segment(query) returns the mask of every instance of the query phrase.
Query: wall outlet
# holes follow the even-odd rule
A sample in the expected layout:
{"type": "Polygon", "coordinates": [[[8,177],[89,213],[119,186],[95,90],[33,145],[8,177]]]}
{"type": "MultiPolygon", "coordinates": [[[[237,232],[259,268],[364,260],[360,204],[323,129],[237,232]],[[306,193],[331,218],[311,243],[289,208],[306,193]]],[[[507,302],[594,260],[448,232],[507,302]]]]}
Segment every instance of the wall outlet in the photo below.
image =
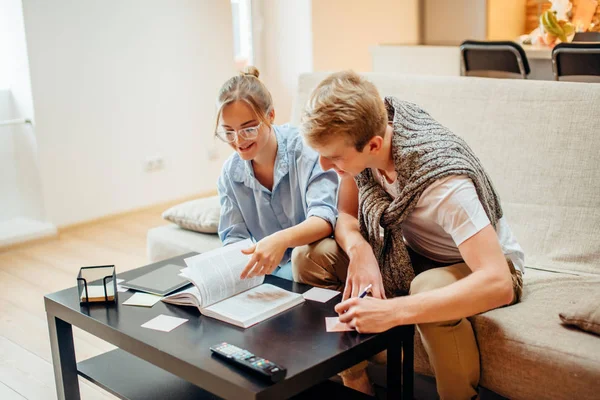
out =
{"type": "Polygon", "coordinates": [[[144,171],[149,172],[155,172],[161,170],[165,168],[165,162],[163,157],[161,156],[155,156],[153,157],[149,157],[145,160],[144,165],[144,171]]]}

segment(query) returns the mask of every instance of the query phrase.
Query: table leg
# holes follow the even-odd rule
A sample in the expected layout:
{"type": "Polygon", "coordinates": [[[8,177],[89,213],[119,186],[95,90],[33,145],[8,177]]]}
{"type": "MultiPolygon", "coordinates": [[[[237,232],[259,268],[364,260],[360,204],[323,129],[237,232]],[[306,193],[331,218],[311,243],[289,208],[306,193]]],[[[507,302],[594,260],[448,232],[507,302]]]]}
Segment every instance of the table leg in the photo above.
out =
{"type": "Polygon", "coordinates": [[[402,364],[402,395],[404,399],[412,400],[414,395],[414,336],[415,330],[414,326],[411,326],[411,334],[404,337],[402,346],[403,350],[402,364]]]}
{"type": "Polygon", "coordinates": [[[390,337],[390,342],[388,343],[387,356],[387,399],[400,399],[402,386],[401,384],[402,370],[402,355],[403,343],[400,337],[392,334],[390,337]]]}
{"type": "Polygon", "coordinates": [[[47,316],[52,356],[57,394],[59,400],[76,400],[80,399],[80,394],[75,353],[72,330],[72,325],[52,315],[48,314],[47,316]]]}

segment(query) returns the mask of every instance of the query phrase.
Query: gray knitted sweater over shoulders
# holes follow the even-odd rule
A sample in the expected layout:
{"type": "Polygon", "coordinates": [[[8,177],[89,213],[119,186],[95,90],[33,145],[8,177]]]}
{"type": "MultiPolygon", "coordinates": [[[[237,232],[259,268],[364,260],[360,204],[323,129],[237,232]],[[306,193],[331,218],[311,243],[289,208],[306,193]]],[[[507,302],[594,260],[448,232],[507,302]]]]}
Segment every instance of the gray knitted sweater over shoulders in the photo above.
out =
{"type": "Polygon", "coordinates": [[[417,105],[391,97],[386,97],[384,101],[387,109],[389,120],[393,122],[392,153],[397,174],[396,183],[399,195],[396,199],[392,200],[373,176],[370,169],[366,169],[355,178],[359,191],[359,222],[362,235],[371,245],[378,260],[387,297],[391,297],[408,294],[411,282],[415,275],[403,238],[402,223],[415,207],[423,191],[435,181],[451,175],[466,175],[473,181],[480,201],[494,229],[502,215],[502,211],[499,199],[490,179],[479,160],[465,141],[437,122],[425,111],[417,105]],[[380,237],[380,227],[384,228],[384,236],[380,237]]]}

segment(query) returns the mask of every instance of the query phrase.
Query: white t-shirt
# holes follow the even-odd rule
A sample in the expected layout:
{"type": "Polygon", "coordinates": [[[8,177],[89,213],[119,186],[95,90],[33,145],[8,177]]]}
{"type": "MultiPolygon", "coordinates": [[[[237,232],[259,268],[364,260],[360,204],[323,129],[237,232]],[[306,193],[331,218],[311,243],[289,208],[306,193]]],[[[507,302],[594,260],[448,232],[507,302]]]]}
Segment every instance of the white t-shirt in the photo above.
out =
{"type": "MultiPolygon", "coordinates": [[[[474,185],[471,179],[464,175],[459,176],[450,176],[436,181],[423,191],[416,206],[403,223],[402,228],[406,244],[414,251],[434,261],[445,263],[463,262],[458,246],[490,224],[489,220],[479,199],[474,185]]],[[[516,268],[523,272],[524,260],[524,253],[503,216],[497,223],[496,231],[503,252],[513,263],[516,268]]],[[[389,182],[377,169],[372,169],[374,176],[380,183],[386,192],[394,199],[398,196],[395,182],[389,182]]]]}

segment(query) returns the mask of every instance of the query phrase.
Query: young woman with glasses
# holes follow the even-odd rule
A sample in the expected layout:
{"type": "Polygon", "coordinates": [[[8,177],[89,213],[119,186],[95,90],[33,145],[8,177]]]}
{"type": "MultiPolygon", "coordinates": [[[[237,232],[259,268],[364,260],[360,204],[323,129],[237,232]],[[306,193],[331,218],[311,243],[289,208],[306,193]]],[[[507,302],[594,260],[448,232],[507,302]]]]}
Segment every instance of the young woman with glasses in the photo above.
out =
{"type": "Polygon", "coordinates": [[[317,153],[305,145],[297,129],[289,125],[273,125],[275,113],[270,93],[260,80],[258,69],[249,66],[245,72],[228,80],[222,87],[218,95],[216,137],[231,146],[235,152],[225,163],[218,181],[218,189],[221,207],[219,234],[224,246],[250,237],[257,243],[243,252],[252,257],[240,277],[245,278],[260,275],[271,274],[293,280],[291,264],[293,248],[331,237],[337,217],[336,201],[338,184],[338,178],[334,171],[323,171],[319,165],[317,153]]]}

